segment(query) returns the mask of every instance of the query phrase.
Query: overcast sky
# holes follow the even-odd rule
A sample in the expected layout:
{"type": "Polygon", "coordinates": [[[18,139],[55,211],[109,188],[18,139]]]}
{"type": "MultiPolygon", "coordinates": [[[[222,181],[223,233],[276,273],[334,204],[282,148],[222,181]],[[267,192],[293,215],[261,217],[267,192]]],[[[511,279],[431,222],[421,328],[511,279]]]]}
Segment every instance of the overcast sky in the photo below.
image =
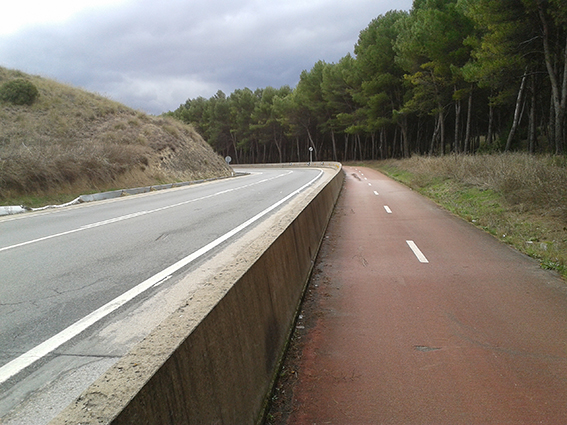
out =
{"type": "Polygon", "coordinates": [[[16,0],[4,1],[0,20],[0,66],[50,78],[99,93],[137,109],[156,114],[175,109],[189,98],[210,97],[220,90],[228,94],[239,88],[295,86],[302,70],[311,68],[319,60],[335,62],[353,50],[359,34],[374,18],[393,9],[410,10],[412,0],[16,0]]]}

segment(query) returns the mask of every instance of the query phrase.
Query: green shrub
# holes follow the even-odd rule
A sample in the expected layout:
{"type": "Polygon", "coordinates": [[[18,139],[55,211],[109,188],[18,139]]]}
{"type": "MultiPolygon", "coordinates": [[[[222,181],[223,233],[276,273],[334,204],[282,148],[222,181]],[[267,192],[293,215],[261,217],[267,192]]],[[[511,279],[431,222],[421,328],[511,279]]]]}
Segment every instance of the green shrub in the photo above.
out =
{"type": "Polygon", "coordinates": [[[39,92],[36,86],[28,80],[22,78],[18,78],[4,83],[0,88],[0,100],[11,103],[15,105],[31,105],[39,96],[39,92]]]}

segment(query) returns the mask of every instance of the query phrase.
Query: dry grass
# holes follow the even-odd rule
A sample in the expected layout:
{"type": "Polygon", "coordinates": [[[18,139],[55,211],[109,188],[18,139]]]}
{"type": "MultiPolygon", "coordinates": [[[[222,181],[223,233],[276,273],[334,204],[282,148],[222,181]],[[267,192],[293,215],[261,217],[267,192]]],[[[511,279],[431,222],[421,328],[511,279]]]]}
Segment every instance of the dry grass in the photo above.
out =
{"type": "Polygon", "coordinates": [[[555,269],[567,277],[567,157],[535,156],[524,154],[495,155],[428,157],[415,157],[404,160],[392,160],[366,164],[385,172],[434,200],[446,208],[489,232],[519,250],[539,260],[544,268],[555,269]]]}
{"type": "Polygon", "coordinates": [[[104,97],[36,76],[32,76],[0,67],[0,84],[11,79],[24,78],[32,82],[39,90],[39,98],[30,106],[18,106],[0,102],[0,205],[12,204],[24,198],[33,202],[44,202],[48,199],[57,199],[63,194],[74,195],[117,187],[129,187],[230,175],[230,171],[226,164],[192,128],[172,119],[152,116],[134,110],[104,97]]]}

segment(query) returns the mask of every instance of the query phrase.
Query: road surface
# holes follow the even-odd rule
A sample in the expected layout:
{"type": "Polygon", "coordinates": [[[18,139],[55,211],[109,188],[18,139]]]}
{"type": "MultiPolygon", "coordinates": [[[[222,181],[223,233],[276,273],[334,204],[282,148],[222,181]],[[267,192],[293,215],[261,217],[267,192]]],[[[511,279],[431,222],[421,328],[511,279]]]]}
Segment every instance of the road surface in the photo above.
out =
{"type": "Polygon", "coordinates": [[[297,168],[293,169],[253,169],[250,175],[196,185],[58,209],[0,218],[0,413],[0,423],[45,423],[67,404],[164,318],[174,305],[156,306],[136,326],[123,324],[138,309],[150,310],[149,299],[175,286],[182,276],[193,270],[245,231],[270,215],[300,190],[305,190],[322,175],[318,169],[297,168]],[[58,391],[53,390],[53,382],[63,380],[58,391]]]}

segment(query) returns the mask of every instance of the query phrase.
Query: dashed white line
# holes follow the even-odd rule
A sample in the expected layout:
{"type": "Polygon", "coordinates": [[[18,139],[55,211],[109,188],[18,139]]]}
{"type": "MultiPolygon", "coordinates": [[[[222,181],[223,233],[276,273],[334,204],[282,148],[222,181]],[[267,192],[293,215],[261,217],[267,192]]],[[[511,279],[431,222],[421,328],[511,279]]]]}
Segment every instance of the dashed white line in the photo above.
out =
{"type": "Polygon", "coordinates": [[[372,186],[372,184],[370,183],[367,184],[370,186],[372,186]]]}
{"type": "Polygon", "coordinates": [[[379,193],[376,191],[374,191],[374,194],[377,196],[379,196],[379,193]]]}
{"type": "Polygon", "coordinates": [[[417,246],[414,241],[411,240],[407,240],[406,242],[417,258],[421,263],[430,263],[421,251],[417,246]]]}
{"type": "Polygon", "coordinates": [[[392,214],[392,210],[386,205],[384,207],[385,211],[389,214],[392,214]]]}

